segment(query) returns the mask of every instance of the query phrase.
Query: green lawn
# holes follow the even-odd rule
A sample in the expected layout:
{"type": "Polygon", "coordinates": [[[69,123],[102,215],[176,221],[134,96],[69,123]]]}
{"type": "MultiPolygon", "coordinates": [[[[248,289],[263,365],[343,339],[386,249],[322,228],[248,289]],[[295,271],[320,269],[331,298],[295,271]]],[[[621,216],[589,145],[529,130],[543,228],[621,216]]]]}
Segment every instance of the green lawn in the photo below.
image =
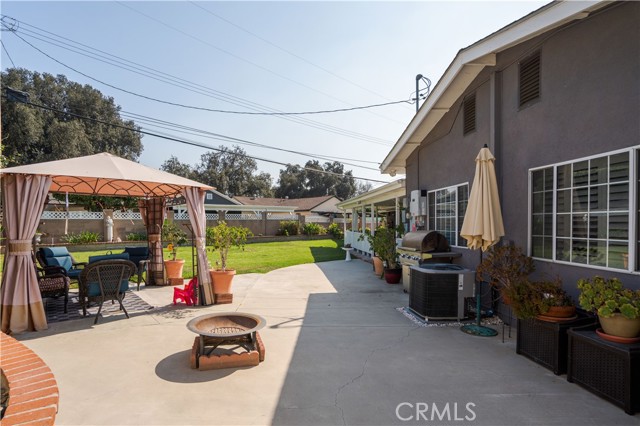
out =
{"type": "MultiPolygon", "coordinates": [[[[232,248],[229,253],[228,268],[236,269],[238,274],[251,273],[264,273],[281,268],[294,265],[344,259],[345,255],[341,247],[343,242],[324,238],[323,240],[303,240],[280,242],[257,243],[247,244],[243,250],[232,248]]],[[[183,277],[193,277],[192,247],[179,247],[177,257],[185,260],[183,277]]],[[[105,250],[90,252],[71,252],[78,263],[88,261],[89,256],[105,254],[105,250]]],[[[208,258],[213,267],[218,255],[208,251],[208,258]]],[[[165,259],[169,257],[167,250],[164,251],[165,259]]],[[[3,266],[0,262],[0,271],[3,266]]]]}

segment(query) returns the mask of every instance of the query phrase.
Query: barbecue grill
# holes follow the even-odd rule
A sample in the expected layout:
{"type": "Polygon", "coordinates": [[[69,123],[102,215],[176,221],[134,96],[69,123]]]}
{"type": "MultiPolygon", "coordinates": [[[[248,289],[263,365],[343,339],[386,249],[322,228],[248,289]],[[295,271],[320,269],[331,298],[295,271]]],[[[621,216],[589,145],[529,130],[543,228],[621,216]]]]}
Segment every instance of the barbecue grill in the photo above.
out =
{"type": "Polygon", "coordinates": [[[410,292],[410,285],[411,275],[410,270],[411,266],[418,266],[424,263],[430,262],[445,263],[451,263],[452,259],[460,257],[460,253],[451,252],[451,248],[445,236],[436,231],[425,230],[406,233],[402,241],[401,245],[397,250],[399,256],[399,260],[403,270],[403,286],[406,292],[410,292]]]}

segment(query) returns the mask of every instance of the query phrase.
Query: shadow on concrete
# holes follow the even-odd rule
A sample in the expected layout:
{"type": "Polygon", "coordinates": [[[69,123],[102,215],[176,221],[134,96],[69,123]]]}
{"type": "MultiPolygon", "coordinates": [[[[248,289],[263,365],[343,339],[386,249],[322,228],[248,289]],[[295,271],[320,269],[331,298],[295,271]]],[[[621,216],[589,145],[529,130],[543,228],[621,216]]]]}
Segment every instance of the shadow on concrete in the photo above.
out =
{"type": "Polygon", "coordinates": [[[214,381],[221,379],[232,374],[237,370],[245,369],[251,367],[216,370],[201,371],[196,369],[191,369],[189,362],[191,350],[190,349],[169,355],[163,359],[156,365],[155,374],[160,378],[167,381],[175,383],[198,383],[214,381]]]}

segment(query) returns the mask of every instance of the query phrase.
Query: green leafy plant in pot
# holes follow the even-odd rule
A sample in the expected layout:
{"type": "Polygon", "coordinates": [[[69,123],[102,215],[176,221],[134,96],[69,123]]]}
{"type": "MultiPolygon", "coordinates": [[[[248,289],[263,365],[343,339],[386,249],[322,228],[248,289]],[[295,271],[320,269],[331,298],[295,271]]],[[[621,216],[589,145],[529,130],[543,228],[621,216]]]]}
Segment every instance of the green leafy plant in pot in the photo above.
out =
{"type": "Polygon", "coordinates": [[[634,338],[640,336],[640,290],[632,290],[623,286],[621,281],[617,278],[606,279],[596,275],[593,279],[582,279],[578,281],[578,287],[581,292],[579,298],[580,306],[584,309],[596,313],[605,334],[625,338],[634,338]]]}
{"type": "Polygon", "coordinates": [[[396,239],[396,230],[393,228],[383,227],[379,227],[372,237],[372,242],[371,246],[374,251],[383,262],[385,266],[384,273],[385,281],[390,284],[398,284],[402,277],[402,271],[398,259],[396,239]]]}
{"type": "Polygon", "coordinates": [[[172,257],[170,260],[165,260],[164,263],[167,279],[182,279],[183,268],[185,261],[184,259],[177,259],[177,247],[186,243],[187,241],[187,234],[182,230],[178,224],[172,221],[165,221],[162,228],[162,240],[168,243],[167,248],[172,257]]]}
{"type": "Polygon", "coordinates": [[[229,249],[234,246],[243,249],[247,241],[247,238],[253,235],[249,229],[245,227],[228,226],[225,221],[221,221],[214,227],[207,227],[206,234],[207,245],[210,246],[209,250],[218,254],[219,260],[216,261],[217,268],[210,270],[210,274],[214,287],[214,293],[219,294],[226,294],[230,293],[231,283],[236,271],[233,269],[228,269],[227,264],[229,249]]]}
{"type": "Polygon", "coordinates": [[[569,318],[575,316],[575,305],[569,295],[564,291],[560,280],[538,281],[531,281],[525,277],[520,277],[513,280],[509,286],[502,288],[503,296],[509,299],[511,308],[516,316],[521,319],[537,318],[547,321],[558,321],[564,318],[569,318]]]}

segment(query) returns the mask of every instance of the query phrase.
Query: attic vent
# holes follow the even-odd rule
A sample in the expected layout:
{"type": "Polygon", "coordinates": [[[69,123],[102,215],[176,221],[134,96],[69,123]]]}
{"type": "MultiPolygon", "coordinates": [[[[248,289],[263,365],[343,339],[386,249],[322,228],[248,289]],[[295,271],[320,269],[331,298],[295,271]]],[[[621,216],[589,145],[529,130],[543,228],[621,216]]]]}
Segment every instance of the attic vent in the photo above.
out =
{"type": "Polygon", "coordinates": [[[540,97],[540,53],[539,51],[519,63],[519,106],[521,107],[530,102],[540,97]]]}
{"type": "Polygon", "coordinates": [[[463,134],[465,135],[475,130],[476,128],[476,96],[475,91],[474,93],[466,97],[463,102],[463,134]]]}

